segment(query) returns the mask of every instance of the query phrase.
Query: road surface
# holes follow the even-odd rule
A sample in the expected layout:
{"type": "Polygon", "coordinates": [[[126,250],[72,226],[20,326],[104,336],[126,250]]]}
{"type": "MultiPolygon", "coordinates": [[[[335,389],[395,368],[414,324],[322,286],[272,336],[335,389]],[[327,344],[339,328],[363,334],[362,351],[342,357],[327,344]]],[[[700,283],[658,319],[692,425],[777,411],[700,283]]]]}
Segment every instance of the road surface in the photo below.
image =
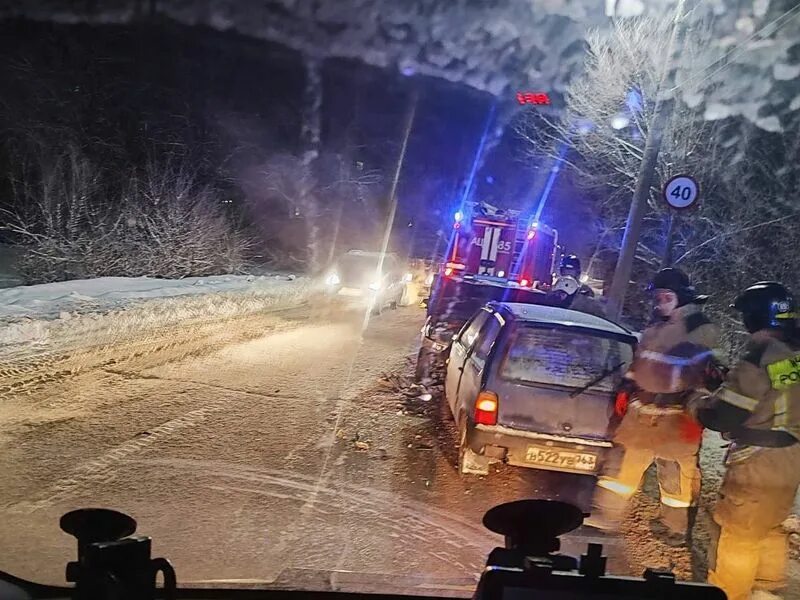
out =
{"type": "MultiPolygon", "coordinates": [[[[0,534],[4,540],[0,570],[42,582],[63,583],[64,564],[75,557],[75,541],[58,530],[58,517],[69,509],[90,506],[112,507],[136,516],[140,532],[154,538],[154,554],[171,559],[181,582],[274,580],[284,568],[389,574],[394,585],[448,586],[454,595],[469,595],[468,587],[480,571],[488,551],[503,541],[480,526],[481,514],[496,503],[527,497],[557,497],[585,502],[589,490],[581,477],[505,468],[485,478],[463,477],[455,471],[452,426],[439,420],[436,396],[427,401],[410,381],[423,313],[412,306],[371,318],[364,330],[361,314],[319,315],[302,306],[259,320],[237,322],[243,333],[238,340],[188,356],[138,352],[122,361],[95,361],[95,368],[47,377],[4,399],[0,405],[0,534]]],[[[689,570],[690,554],[652,542],[642,556],[642,531],[636,531],[625,540],[606,540],[614,572],[640,572],[643,564],[689,570]]],[[[595,537],[583,531],[565,542],[565,550],[574,553],[595,537]]],[[[652,500],[645,497],[635,508],[641,523],[656,509],[652,500]]],[[[355,587],[341,575],[335,585],[355,587]]]]}

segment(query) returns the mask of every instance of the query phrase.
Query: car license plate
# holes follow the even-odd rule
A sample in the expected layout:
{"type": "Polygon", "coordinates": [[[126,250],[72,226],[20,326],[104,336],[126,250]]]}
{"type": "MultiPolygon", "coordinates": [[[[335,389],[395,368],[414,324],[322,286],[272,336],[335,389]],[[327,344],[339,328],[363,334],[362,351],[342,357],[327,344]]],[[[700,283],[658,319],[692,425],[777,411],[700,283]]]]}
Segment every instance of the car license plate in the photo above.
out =
{"type": "Polygon", "coordinates": [[[552,468],[562,468],[585,471],[595,471],[597,467],[597,458],[595,454],[570,451],[559,449],[533,446],[529,446],[526,455],[526,461],[530,463],[552,468]]]}
{"type": "Polygon", "coordinates": [[[339,290],[338,294],[342,296],[346,296],[357,297],[363,295],[363,291],[358,288],[350,288],[344,287],[339,290]]]}

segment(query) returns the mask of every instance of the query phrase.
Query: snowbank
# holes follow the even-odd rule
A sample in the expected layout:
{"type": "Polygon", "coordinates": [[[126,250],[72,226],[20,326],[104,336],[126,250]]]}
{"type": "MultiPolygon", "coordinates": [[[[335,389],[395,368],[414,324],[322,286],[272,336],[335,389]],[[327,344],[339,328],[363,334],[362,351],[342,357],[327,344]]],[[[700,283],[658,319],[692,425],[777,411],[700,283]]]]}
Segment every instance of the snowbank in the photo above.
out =
{"type": "Polygon", "coordinates": [[[146,278],[105,277],[95,279],[70,281],[28,286],[18,286],[0,290],[0,323],[21,318],[40,319],[59,317],[65,318],[67,313],[104,312],[118,307],[129,306],[140,301],[210,293],[239,292],[266,293],[290,286],[296,279],[294,275],[275,274],[267,276],[219,276],[173,280],[146,278]]]}
{"type": "Polygon", "coordinates": [[[18,354],[41,353],[44,349],[64,351],[87,345],[115,343],[143,332],[177,325],[188,326],[192,324],[233,318],[302,302],[313,290],[311,279],[285,274],[257,276],[220,276],[171,280],[144,278],[103,278],[0,289],[0,355],[9,358],[18,354]]]}

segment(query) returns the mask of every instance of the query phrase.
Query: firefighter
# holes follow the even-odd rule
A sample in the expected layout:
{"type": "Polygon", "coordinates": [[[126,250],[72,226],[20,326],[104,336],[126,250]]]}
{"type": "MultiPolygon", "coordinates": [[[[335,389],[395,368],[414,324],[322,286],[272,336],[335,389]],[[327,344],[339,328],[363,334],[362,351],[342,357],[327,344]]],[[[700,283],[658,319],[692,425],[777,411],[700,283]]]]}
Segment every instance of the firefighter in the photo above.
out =
{"type": "Polygon", "coordinates": [[[606,314],[603,306],[595,299],[580,293],[581,286],[577,280],[570,276],[562,276],[557,279],[549,295],[551,303],[558,306],[598,316],[605,318],[606,314]]]}
{"type": "Polygon", "coordinates": [[[594,292],[588,285],[581,283],[581,266],[580,259],[574,254],[562,256],[559,267],[559,275],[562,277],[573,277],[579,284],[578,294],[592,298],[595,296],[594,292]]]}
{"type": "Polygon", "coordinates": [[[719,336],[719,330],[701,311],[707,297],[698,295],[687,276],[678,269],[666,268],[657,273],[650,286],[654,300],[654,323],[644,331],[618,399],[616,410],[621,421],[614,437],[615,447],[604,467],[595,492],[592,514],[586,523],[604,529],[618,529],[629,501],[639,488],[644,472],[656,461],[661,500],[659,519],[652,524],[656,531],[664,534],[666,543],[677,546],[686,543],[690,533],[700,486],[698,458],[702,429],[687,411],[686,404],[696,389],[701,388],[719,336]]]}
{"type": "Polygon", "coordinates": [[[724,437],[732,441],[725,460],[727,468],[713,515],[717,528],[709,557],[709,582],[723,589],[731,600],[750,598],[751,589],[762,590],[753,596],[776,597],[767,592],[780,590],[785,584],[787,540],[780,524],[789,516],[800,482],[800,339],[796,323],[796,304],[789,290],[778,282],[759,282],[746,289],[735,301],[733,308],[740,312],[746,329],[751,335],[740,359],[727,375],[725,383],[711,395],[690,404],[701,424],[707,428],[722,432],[724,437]]]}

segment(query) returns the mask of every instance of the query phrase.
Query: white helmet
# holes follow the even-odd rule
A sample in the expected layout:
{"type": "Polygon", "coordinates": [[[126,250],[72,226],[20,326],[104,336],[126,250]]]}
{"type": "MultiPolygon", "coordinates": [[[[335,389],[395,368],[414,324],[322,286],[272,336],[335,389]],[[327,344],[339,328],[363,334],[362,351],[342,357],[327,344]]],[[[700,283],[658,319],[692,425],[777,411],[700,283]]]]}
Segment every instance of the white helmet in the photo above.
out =
{"type": "Polygon", "coordinates": [[[565,293],[569,296],[572,296],[577,293],[581,286],[575,278],[568,276],[564,276],[559,278],[558,278],[552,289],[553,292],[558,292],[560,291],[565,293]]]}

